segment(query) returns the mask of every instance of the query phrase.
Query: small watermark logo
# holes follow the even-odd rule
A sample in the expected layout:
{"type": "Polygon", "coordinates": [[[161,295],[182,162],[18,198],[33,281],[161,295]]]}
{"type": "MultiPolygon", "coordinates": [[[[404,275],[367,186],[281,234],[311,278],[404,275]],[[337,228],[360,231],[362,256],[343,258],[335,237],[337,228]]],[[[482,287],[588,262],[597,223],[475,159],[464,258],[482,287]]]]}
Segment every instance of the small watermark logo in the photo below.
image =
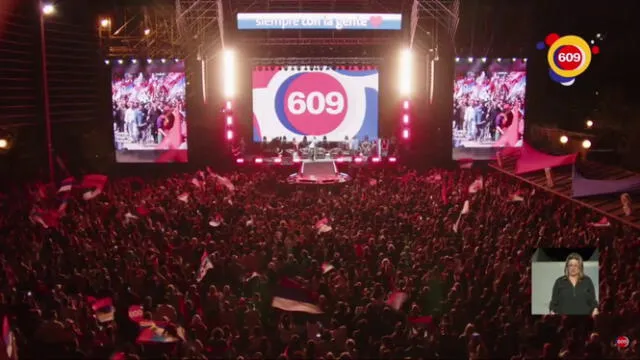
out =
{"type": "Polygon", "coordinates": [[[547,59],[549,66],[549,72],[551,79],[565,86],[570,86],[574,84],[576,77],[585,72],[591,63],[592,55],[597,55],[600,51],[599,47],[595,45],[590,47],[588,43],[583,38],[573,35],[568,35],[560,37],[557,33],[547,35],[544,42],[539,42],[536,47],[540,50],[544,50],[548,46],[547,59]]]}
{"type": "Polygon", "coordinates": [[[617,348],[621,350],[628,348],[630,344],[630,341],[628,337],[624,336],[618,336],[615,343],[617,348]]]}

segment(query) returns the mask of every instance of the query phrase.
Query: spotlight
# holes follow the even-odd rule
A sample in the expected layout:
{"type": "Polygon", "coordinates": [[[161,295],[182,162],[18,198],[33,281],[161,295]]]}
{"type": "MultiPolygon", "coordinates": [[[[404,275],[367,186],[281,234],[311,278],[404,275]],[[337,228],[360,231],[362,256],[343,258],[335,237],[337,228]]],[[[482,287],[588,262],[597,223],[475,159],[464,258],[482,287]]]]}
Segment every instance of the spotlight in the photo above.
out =
{"type": "Polygon", "coordinates": [[[345,162],[345,159],[342,157],[340,157],[336,159],[336,162],[341,163],[345,162]]]}
{"type": "Polygon", "coordinates": [[[100,26],[103,28],[108,28],[110,25],[111,24],[110,19],[106,18],[104,18],[100,20],[100,26]]]}
{"type": "Polygon", "coordinates": [[[458,58],[457,56],[455,59],[455,62],[459,62],[460,60],[459,56],[458,58]]]}
{"type": "Polygon", "coordinates": [[[403,103],[403,108],[406,110],[410,109],[409,108],[409,101],[407,100],[406,99],[403,103]]]}
{"type": "Polygon", "coordinates": [[[587,120],[586,123],[587,128],[592,128],[594,124],[595,123],[591,120],[587,120]]]}
{"type": "Polygon", "coordinates": [[[560,138],[560,143],[562,144],[566,144],[568,141],[568,137],[564,135],[563,134],[560,138]]]}
{"type": "Polygon", "coordinates": [[[9,141],[8,140],[4,138],[0,138],[0,148],[1,150],[5,150],[7,149],[9,145],[9,141]]]}
{"type": "Polygon", "coordinates": [[[469,63],[472,63],[473,61],[473,57],[470,57],[467,59],[469,63]]]}
{"type": "Polygon", "coordinates": [[[161,59],[161,61],[163,64],[166,63],[166,59],[162,58],[164,59],[161,59]]]}
{"type": "Polygon", "coordinates": [[[403,124],[407,125],[409,122],[409,116],[408,114],[404,114],[403,117],[403,124]]]}
{"type": "Polygon", "coordinates": [[[125,62],[121,59],[119,59],[118,62],[118,64],[122,64],[125,62]]]}
{"type": "Polygon", "coordinates": [[[500,58],[495,59],[498,61],[496,62],[500,62],[503,60],[500,58]]]}
{"type": "Polygon", "coordinates": [[[377,163],[378,163],[382,160],[378,157],[374,157],[373,159],[372,157],[372,162],[377,163]]]}
{"type": "Polygon", "coordinates": [[[175,59],[174,60],[175,63],[179,63],[180,61],[181,60],[177,58],[175,59]]]}
{"type": "Polygon", "coordinates": [[[152,63],[152,59],[148,58],[150,59],[147,59],[147,63],[150,64],[152,63]]]}
{"type": "Polygon", "coordinates": [[[107,59],[104,61],[106,65],[109,65],[110,63],[111,62],[107,59]]]}
{"type": "Polygon", "coordinates": [[[55,12],[55,8],[54,5],[50,4],[44,4],[42,7],[42,13],[45,15],[50,15],[54,13],[55,12]]]}
{"type": "Polygon", "coordinates": [[[587,139],[582,142],[582,147],[585,149],[589,149],[591,146],[592,145],[590,140],[587,139]]]}
{"type": "Polygon", "coordinates": [[[409,137],[409,131],[408,129],[404,129],[402,134],[403,138],[404,139],[408,139],[409,137]]]}
{"type": "Polygon", "coordinates": [[[255,157],[255,162],[256,164],[260,164],[263,163],[264,160],[262,158],[258,157],[256,159],[255,157]]]}
{"type": "Polygon", "coordinates": [[[227,126],[231,126],[233,122],[233,120],[232,116],[227,116],[226,118],[226,122],[227,126]]]}
{"type": "Polygon", "coordinates": [[[226,138],[227,140],[231,140],[233,139],[233,135],[234,135],[232,130],[228,130],[226,133],[226,138]]]}
{"type": "Polygon", "coordinates": [[[232,102],[230,101],[226,101],[226,108],[227,110],[231,110],[232,108],[232,102]]]}
{"type": "Polygon", "coordinates": [[[136,65],[137,61],[136,59],[132,59],[131,61],[134,65],[135,63],[136,65]]]}
{"type": "Polygon", "coordinates": [[[279,157],[274,159],[274,163],[280,163],[282,162],[282,158],[279,157]]]}
{"type": "Polygon", "coordinates": [[[356,157],[354,160],[355,163],[362,163],[363,159],[362,157],[356,157]]]}
{"type": "Polygon", "coordinates": [[[523,62],[525,63],[529,60],[527,58],[523,58],[523,62]]]}
{"type": "Polygon", "coordinates": [[[480,60],[484,63],[486,63],[487,59],[488,58],[484,57],[480,60]]]}
{"type": "Polygon", "coordinates": [[[397,158],[395,157],[389,157],[388,160],[390,163],[394,163],[397,162],[397,158]]]}
{"type": "Polygon", "coordinates": [[[236,161],[237,164],[243,164],[245,162],[243,158],[237,158],[236,161]]]}
{"type": "Polygon", "coordinates": [[[518,60],[516,58],[512,58],[512,62],[516,62],[518,60]]]}
{"type": "Polygon", "coordinates": [[[590,44],[593,45],[595,44],[595,40],[590,40],[590,44]]]}
{"type": "Polygon", "coordinates": [[[147,28],[147,29],[144,30],[144,35],[146,36],[150,35],[151,31],[151,30],[147,28]]]}

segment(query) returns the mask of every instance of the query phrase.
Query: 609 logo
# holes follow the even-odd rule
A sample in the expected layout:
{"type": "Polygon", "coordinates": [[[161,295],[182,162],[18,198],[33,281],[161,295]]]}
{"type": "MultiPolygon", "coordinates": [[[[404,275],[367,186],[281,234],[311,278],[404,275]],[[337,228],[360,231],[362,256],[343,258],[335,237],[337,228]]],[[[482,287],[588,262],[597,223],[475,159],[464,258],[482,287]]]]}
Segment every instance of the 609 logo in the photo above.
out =
{"type": "Polygon", "coordinates": [[[583,38],[573,35],[568,35],[560,37],[558,34],[553,33],[546,36],[545,41],[537,44],[538,50],[544,50],[548,45],[547,59],[549,66],[549,74],[552,80],[566,86],[574,85],[576,77],[585,72],[591,63],[592,55],[597,55],[600,51],[598,46],[590,46],[583,38]]]}

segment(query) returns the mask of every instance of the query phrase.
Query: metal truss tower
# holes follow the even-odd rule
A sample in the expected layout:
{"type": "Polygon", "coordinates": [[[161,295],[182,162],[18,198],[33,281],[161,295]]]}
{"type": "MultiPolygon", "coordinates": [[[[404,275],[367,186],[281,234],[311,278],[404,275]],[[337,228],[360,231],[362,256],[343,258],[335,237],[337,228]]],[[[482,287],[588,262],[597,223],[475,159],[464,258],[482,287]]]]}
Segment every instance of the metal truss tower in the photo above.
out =
{"type": "Polygon", "coordinates": [[[426,44],[438,43],[442,32],[444,31],[448,37],[450,41],[454,40],[460,19],[459,15],[460,9],[460,0],[413,0],[411,14],[410,37],[410,47],[416,46],[424,49],[426,44]]]}
{"type": "Polygon", "coordinates": [[[195,52],[199,58],[207,59],[213,56],[216,49],[224,47],[224,21],[221,0],[175,0],[176,23],[180,36],[181,40],[184,44],[187,51],[186,56],[192,56],[195,52]]]}
{"type": "Polygon", "coordinates": [[[148,57],[152,58],[169,57],[182,57],[183,55],[181,39],[177,30],[173,6],[154,5],[142,7],[127,7],[118,9],[113,18],[104,18],[98,25],[98,31],[101,45],[106,56],[111,57],[148,57]]]}

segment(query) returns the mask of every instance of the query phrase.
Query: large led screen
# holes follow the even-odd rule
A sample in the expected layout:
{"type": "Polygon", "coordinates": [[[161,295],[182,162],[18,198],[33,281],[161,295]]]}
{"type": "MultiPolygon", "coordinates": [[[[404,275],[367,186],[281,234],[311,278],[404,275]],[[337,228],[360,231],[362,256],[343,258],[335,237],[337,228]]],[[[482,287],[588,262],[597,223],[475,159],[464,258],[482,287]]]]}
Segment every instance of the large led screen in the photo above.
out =
{"type": "Polygon", "coordinates": [[[522,146],[525,122],[526,61],[522,59],[497,59],[489,60],[482,58],[456,59],[456,70],[454,83],[453,134],[453,159],[460,159],[464,158],[483,159],[494,157],[497,149],[505,147],[517,147],[522,146]]]}
{"type": "Polygon", "coordinates": [[[345,30],[401,30],[402,26],[402,14],[373,13],[270,13],[237,13],[237,20],[238,29],[243,30],[345,30]]]}
{"type": "Polygon", "coordinates": [[[367,67],[360,67],[367,70],[349,70],[331,69],[326,66],[312,67],[310,71],[308,67],[285,66],[277,70],[256,68],[253,73],[253,140],[258,143],[265,137],[269,141],[277,137],[285,137],[289,140],[301,141],[304,136],[311,140],[326,137],[327,141],[341,141],[346,138],[351,139],[355,137],[361,140],[367,137],[371,140],[378,138],[378,70],[367,67]]]}
{"type": "Polygon", "coordinates": [[[155,60],[151,61],[122,62],[116,63],[112,68],[112,111],[116,161],[122,163],[165,162],[187,162],[187,121],[185,101],[186,84],[184,63],[180,61],[155,60]]]}

